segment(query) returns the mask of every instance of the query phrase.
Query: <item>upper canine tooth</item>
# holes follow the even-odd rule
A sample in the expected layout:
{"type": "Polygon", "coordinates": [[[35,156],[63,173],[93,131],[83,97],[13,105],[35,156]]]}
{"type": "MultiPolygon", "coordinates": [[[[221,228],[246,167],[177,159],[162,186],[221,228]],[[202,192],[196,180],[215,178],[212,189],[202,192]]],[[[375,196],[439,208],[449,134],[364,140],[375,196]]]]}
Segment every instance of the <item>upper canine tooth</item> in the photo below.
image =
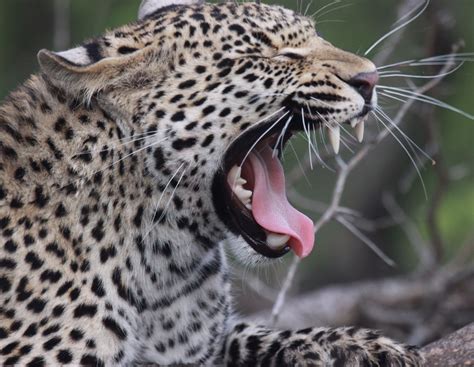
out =
{"type": "Polygon", "coordinates": [[[339,125],[337,125],[329,127],[328,133],[330,142],[335,153],[337,154],[339,153],[340,145],[340,129],[339,125]]]}
{"type": "Polygon", "coordinates": [[[351,127],[354,128],[359,124],[360,120],[356,118],[355,118],[351,120],[351,127]]]}
{"type": "Polygon", "coordinates": [[[241,167],[240,167],[236,165],[232,167],[227,176],[229,185],[232,187],[239,183],[239,179],[241,178],[241,167]]]}
{"type": "Polygon", "coordinates": [[[364,137],[365,123],[365,121],[361,121],[355,128],[355,130],[356,136],[359,142],[362,142],[364,137]]]}

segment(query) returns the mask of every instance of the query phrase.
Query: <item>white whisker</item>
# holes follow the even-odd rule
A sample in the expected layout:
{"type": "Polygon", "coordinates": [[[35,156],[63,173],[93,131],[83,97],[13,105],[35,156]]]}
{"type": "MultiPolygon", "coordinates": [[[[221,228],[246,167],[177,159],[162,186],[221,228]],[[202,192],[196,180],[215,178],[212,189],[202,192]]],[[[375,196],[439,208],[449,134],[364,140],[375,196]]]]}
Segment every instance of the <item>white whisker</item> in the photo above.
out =
{"type": "Polygon", "coordinates": [[[306,174],[306,171],[303,166],[295,149],[291,141],[291,140],[288,142],[294,154],[298,164],[301,169],[303,176],[310,187],[312,186],[312,185],[306,174]]]}
{"type": "Polygon", "coordinates": [[[419,169],[415,160],[408,150],[401,141],[392,130],[389,126],[385,124],[381,118],[379,117],[375,111],[372,111],[373,116],[382,124],[393,137],[400,145],[407,155],[412,163],[420,179],[425,197],[427,199],[428,197],[426,187],[421,173],[419,169]]]}
{"type": "Polygon", "coordinates": [[[188,168],[185,168],[182,173],[178,181],[171,194],[169,199],[166,204],[160,217],[157,221],[157,223],[161,223],[160,222],[164,217],[169,206],[174,196],[176,191],[182,180],[186,172],[186,169],[188,168]]]}
{"type": "Polygon", "coordinates": [[[427,159],[433,163],[431,164],[436,164],[435,160],[417,144],[393,121],[391,117],[386,114],[381,108],[377,107],[376,106],[376,111],[392,126],[404,137],[406,141],[410,144],[417,150],[427,159]]]}
{"type": "MultiPolygon", "coordinates": [[[[145,234],[143,237],[143,240],[149,235],[155,226],[156,224],[154,223],[156,214],[160,206],[162,200],[169,186],[173,180],[186,163],[182,163],[168,181],[163,190],[155,206],[154,205],[153,215],[151,219],[152,220],[151,227],[145,234]]],[[[157,223],[161,222],[160,221],[159,219],[156,223],[157,223]]]]}
{"type": "Polygon", "coordinates": [[[397,62],[377,67],[377,70],[384,70],[392,67],[403,66],[408,66],[412,67],[421,66],[427,66],[446,65],[446,61],[451,61],[455,63],[462,62],[470,62],[474,61],[474,53],[455,53],[451,54],[447,54],[434,56],[422,59],[413,59],[402,61],[397,62]]]}
{"type": "Polygon", "coordinates": [[[394,95],[399,97],[403,97],[416,100],[425,103],[440,107],[451,111],[459,114],[471,120],[474,120],[474,116],[466,112],[433,97],[427,96],[427,95],[400,88],[381,85],[378,87],[389,96],[394,95]]]}
{"type": "Polygon", "coordinates": [[[306,16],[313,3],[314,0],[311,0],[306,7],[305,11],[303,15],[306,16]]]}
{"type": "Polygon", "coordinates": [[[342,2],[342,0],[336,0],[323,6],[311,15],[310,17],[313,18],[317,15],[319,14],[326,9],[334,5],[338,4],[342,2]]]}
{"type": "Polygon", "coordinates": [[[316,23],[318,24],[322,23],[317,21],[320,18],[324,16],[339,10],[341,10],[345,8],[349,7],[353,5],[352,3],[348,3],[348,4],[341,5],[333,8],[331,9],[329,9],[322,13],[318,15],[318,16],[316,19],[316,23]]]}
{"type": "Polygon", "coordinates": [[[272,157],[275,158],[276,156],[277,148],[279,144],[280,146],[280,151],[283,152],[283,143],[284,137],[291,121],[293,117],[293,115],[289,117],[284,126],[276,141],[273,151],[272,157]]]}
{"type": "MultiPolygon", "coordinates": [[[[170,138],[167,138],[154,142],[128,154],[118,160],[113,162],[110,164],[88,175],[88,179],[92,177],[98,173],[102,172],[125,160],[125,159],[138,153],[151,147],[161,143],[169,139],[170,138]]],[[[79,155],[84,154],[84,152],[83,152],[76,154],[79,155]]]]}
{"type": "Polygon", "coordinates": [[[313,166],[311,150],[312,150],[312,145],[309,133],[309,131],[307,128],[305,121],[305,117],[304,112],[302,107],[301,110],[302,123],[304,131],[308,139],[307,138],[308,146],[308,153],[310,162],[310,166],[311,170],[313,170],[313,166]]]}
{"type": "MultiPolygon", "coordinates": [[[[291,112],[287,111],[270,126],[254,143],[248,151],[244,157],[240,165],[241,168],[243,164],[246,160],[251,152],[255,147],[265,136],[269,132],[286,116],[291,112]]],[[[261,120],[254,125],[256,125],[262,122],[267,120],[285,109],[285,107],[284,106],[267,117],[261,120]]]]}
{"type": "Polygon", "coordinates": [[[407,101],[406,99],[403,99],[389,95],[383,92],[380,92],[379,90],[378,95],[383,96],[387,98],[388,98],[404,103],[408,102],[407,101]]]}
{"type": "MultiPolygon", "coordinates": [[[[429,5],[430,4],[430,0],[426,0],[424,5],[421,4],[415,8],[417,9],[421,6],[422,6],[421,10],[414,15],[414,16],[387,33],[376,41],[372,46],[370,46],[364,54],[364,56],[366,56],[376,47],[382,42],[389,37],[400,30],[404,28],[413,22],[420,16],[423,14],[429,5]]],[[[414,10],[413,10],[409,12],[414,12],[414,10]]]]}
{"type": "Polygon", "coordinates": [[[386,74],[382,74],[381,73],[380,78],[387,78],[398,77],[402,78],[419,79],[432,79],[447,76],[457,71],[463,66],[464,62],[462,63],[451,70],[447,72],[439,74],[433,75],[422,75],[406,74],[398,73],[386,74]]]}

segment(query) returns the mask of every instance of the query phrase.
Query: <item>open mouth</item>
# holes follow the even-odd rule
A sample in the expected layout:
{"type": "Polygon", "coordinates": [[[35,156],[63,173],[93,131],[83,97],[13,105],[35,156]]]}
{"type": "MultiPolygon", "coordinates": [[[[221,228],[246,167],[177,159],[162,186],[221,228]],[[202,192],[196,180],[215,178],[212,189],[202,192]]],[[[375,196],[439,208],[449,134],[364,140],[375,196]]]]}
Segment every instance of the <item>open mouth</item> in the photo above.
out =
{"type": "MultiPolygon", "coordinates": [[[[282,131],[282,126],[271,122],[257,126],[242,134],[234,141],[225,153],[222,169],[216,174],[213,185],[214,204],[218,214],[231,231],[237,235],[241,235],[254,250],[264,256],[271,258],[281,257],[291,250],[299,257],[304,257],[310,254],[314,245],[314,224],[310,219],[291,205],[286,196],[284,171],[280,160],[281,152],[286,142],[292,137],[293,133],[303,129],[302,115],[295,115],[291,123],[282,131]]],[[[339,147],[338,125],[328,131],[331,143],[336,153],[339,147]]],[[[315,120],[305,115],[305,122],[309,128],[315,129],[323,125],[322,121],[315,120]]],[[[358,117],[346,122],[354,126],[357,135],[357,127],[364,124],[364,117],[358,117]]]]}

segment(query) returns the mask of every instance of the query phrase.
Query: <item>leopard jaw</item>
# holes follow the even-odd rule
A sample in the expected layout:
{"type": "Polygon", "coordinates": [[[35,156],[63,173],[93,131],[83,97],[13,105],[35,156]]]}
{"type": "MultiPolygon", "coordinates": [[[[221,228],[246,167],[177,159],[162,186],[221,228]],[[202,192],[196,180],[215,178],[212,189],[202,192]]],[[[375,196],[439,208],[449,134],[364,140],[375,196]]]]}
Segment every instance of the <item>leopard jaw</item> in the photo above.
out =
{"type": "MultiPolygon", "coordinates": [[[[243,186],[248,182],[243,178],[241,176],[241,167],[235,165],[229,172],[227,178],[229,183],[231,183],[231,187],[232,191],[239,200],[244,204],[247,209],[251,211],[252,209],[251,201],[253,192],[250,190],[246,190],[243,186]]],[[[265,231],[266,235],[266,242],[269,247],[275,250],[279,250],[285,246],[290,238],[288,235],[286,235],[265,231]]]]}

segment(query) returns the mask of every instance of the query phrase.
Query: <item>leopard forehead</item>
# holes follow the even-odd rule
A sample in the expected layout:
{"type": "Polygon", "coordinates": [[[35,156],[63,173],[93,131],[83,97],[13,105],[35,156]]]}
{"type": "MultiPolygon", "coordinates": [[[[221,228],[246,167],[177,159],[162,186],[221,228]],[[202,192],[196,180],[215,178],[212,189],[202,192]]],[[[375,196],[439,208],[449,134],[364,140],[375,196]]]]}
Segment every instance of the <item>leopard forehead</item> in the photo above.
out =
{"type": "Polygon", "coordinates": [[[302,47],[316,35],[313,21],[291,10],[278,6],[249,3],[237,5],[233,3],[205,4],[190,6],[170,6],[159,10],[137,23],[120,28],[105,35],[104,39],[105,53],[111,57],[115,51],[118,55],[128,53],[147,46],[166,47],[170,50],[196,49],[200,45],[192,42],[203,41],[205,47],[211,47],[211,41],[220,45],[223,51],[227,51],[231,48],[242,54],[264,51],[262,46],[278,49],[283,47],[298,48],[302,47]]]}

